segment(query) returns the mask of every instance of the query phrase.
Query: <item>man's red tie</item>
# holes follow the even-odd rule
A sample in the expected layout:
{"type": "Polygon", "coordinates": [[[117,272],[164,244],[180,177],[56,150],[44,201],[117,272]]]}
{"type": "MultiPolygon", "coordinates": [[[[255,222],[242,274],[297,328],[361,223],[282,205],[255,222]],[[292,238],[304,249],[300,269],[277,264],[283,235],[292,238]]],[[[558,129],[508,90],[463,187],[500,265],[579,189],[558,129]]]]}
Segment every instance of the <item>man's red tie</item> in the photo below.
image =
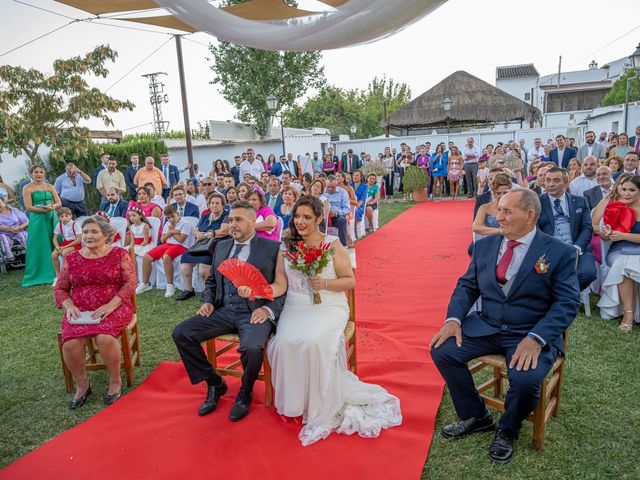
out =
{"type": "Polygon", "coordinates": [[[499,261],[496,268],[496,278],[500,284],[504,284],[507,282],[506,275],[509,266],[511,262],[513,256],[513,252],[515,247],[521,244],[520,242],[512,240],[508,240],[506,249],[499,261]]]}

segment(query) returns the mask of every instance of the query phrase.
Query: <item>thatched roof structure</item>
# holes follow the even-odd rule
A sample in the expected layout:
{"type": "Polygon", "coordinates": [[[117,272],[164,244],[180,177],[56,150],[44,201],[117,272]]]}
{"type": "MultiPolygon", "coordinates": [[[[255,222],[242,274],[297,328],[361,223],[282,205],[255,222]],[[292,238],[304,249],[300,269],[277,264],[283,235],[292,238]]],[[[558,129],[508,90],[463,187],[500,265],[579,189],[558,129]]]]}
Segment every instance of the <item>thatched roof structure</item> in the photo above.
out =
{"type": "Polygon", "coordinates": [[[448,114],[450,127],[516,121],[538,121],[542,118],[540,110],[517,98],[464,71],[457,71],[449,76],[402,108],[389,115],[389,127],[409,130],[447,125],[447,115],[442,106],[442,102],[445,97],[450,97],[453,106],[448,114]]]}

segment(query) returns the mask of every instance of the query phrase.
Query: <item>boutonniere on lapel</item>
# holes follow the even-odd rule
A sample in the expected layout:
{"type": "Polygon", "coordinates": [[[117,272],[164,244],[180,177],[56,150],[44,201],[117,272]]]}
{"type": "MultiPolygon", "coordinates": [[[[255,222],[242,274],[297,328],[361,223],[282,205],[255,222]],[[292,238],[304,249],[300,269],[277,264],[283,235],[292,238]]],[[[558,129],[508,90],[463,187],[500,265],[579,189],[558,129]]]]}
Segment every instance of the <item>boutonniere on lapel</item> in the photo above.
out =
{"type": "Polygon", "coordinates": [[[534,268],[536,273],[539,274],[545,274],[548,272],[549,266],[550,265],[546,257],[546,254],[543,254],[537,261],[534,268]]]}

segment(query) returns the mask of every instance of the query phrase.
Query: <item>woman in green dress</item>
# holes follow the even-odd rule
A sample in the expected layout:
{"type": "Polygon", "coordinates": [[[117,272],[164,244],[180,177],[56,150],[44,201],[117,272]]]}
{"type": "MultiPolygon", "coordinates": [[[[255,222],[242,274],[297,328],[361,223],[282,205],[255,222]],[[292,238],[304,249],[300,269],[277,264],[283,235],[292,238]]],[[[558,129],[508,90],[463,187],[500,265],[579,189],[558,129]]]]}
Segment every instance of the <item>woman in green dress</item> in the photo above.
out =
{"type": "Polygon", "coordinates": [[[30,170],[32,182],[26,185],[23,190],[24,203],[29,215],[29,222],[26,252],[26,264],[22,283],[22,287],[51,283],[55,280],[55,275],[51,260],[53,230],[57,220],[57,216],[55,210],[61,206],[61,200],[53,185],[45,183],[46,172],[43,166],[35,165],[30,170]]]}

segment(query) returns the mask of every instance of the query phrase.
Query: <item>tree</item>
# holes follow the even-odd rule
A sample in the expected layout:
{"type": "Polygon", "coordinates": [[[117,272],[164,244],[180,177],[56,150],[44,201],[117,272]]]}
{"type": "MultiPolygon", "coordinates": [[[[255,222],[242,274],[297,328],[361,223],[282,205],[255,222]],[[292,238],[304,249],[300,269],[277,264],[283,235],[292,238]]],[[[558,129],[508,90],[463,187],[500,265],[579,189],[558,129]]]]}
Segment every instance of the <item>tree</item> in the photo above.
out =
{"type": "Polygon", "coordinates": [[[80,119],[100,118],[107,126],[113,124],[109,114],[125,109],[132,110],[134,106],[131,102],[117,100],[108,96],[96,88],[90,88],[84,77],[88,75],[106,78],[109,72],[105,65],[107,61],[115,61],[118,53],[103,44],[85,55],[67,59],[58,59],[53,64],[53,74],[46,74],[35,69],[28,69],[6,65],[0,67],[0,148],[5,149],[14,155],[24,152],[29,158],[32,164],[40,162],[38,150],[42,144],[51,147],[53,156],[55,151],[72,148],[78,155],[90,145],[89,130],[79,126],[80,119]]]}
{"type": "MultiPolygon", "coordinates": [[[[634,75],[640,75],[630,68],[625,74],[621,75],[604,98],[602,104],[605,106],[617,105],[625,103],[626,87],[627,79],[634,77],[634,75]]],[[[630,86],[629,96],[628,100],[631,102],[640,100],[640,76],[637,76],[629,82],[630,86]]]]}
{"type": "MultiPolygon", "coordinates": [[[[275,52],[249,48],[221,41],[218,46],[210,46],[214,64],[210,67],[215,73],[212,83],[220,85],[220,91],[224,98],[237,109],[237,118],[244,122],[255,124],[260,135],[265,136],[271,116],[266,104],[266,96],[273,95],[277,98],[280,109],[292,107],[297,99],[306,93],[309,88],[320,88],[324,83],[324,69],[320,64],[321,52],[275,52]]],[[[225,6],[242,3],[247,0],[226,0],[225,6]]]]}
{"type": "Polygon", "coordinates": [[[344,90],[334,86],[326,86],[315,96],[309,99],[301,106],[295,106],[287,111],[285,115],[285,121],[287,125],[298,128],[306,128],[314,126],[328,128],[334,135],[349,134],[352,125],[357,126],[357,136],[364,138],[377,136],[384,133],[383,123],[385,101],[387,108],[387,116],[410,101],[412,93],[406,84],[398,84],[384,76],[381,80],[376,77],[369,84],[367,90],[344,90]]]}

